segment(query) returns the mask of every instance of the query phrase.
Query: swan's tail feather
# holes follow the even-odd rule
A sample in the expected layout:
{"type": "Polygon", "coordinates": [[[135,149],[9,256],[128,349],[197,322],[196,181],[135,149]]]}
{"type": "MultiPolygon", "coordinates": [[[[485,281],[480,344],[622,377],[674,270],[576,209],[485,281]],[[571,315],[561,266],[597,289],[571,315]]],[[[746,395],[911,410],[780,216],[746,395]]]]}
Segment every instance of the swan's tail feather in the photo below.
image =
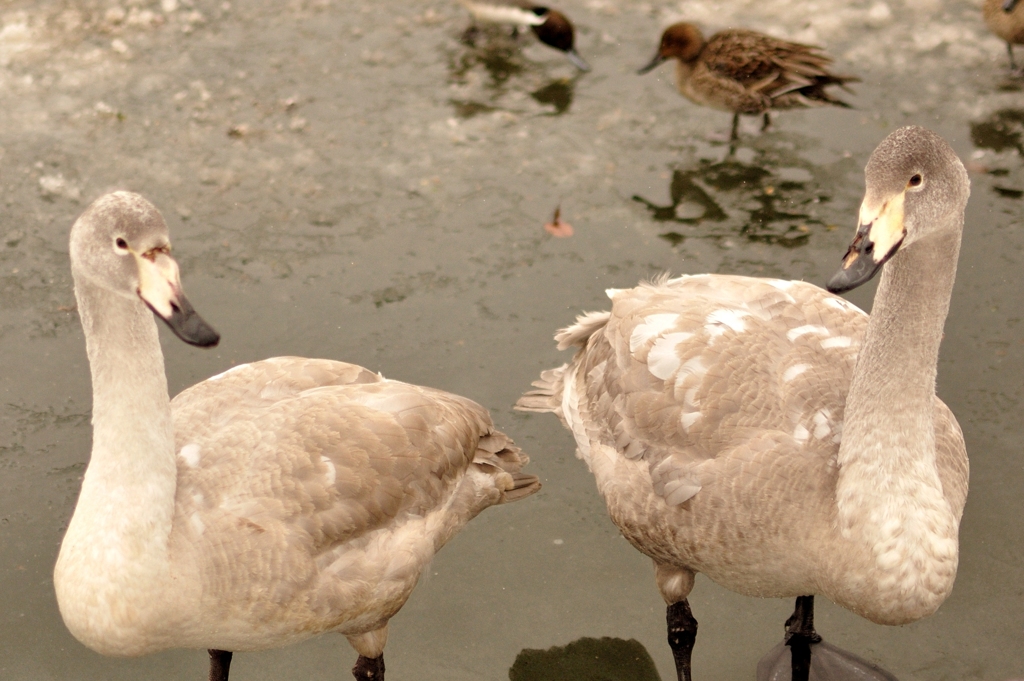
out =
{"type": "Polygon", "coordinates": [[[557,332],[555,336],[559,350],[564,350],[574,346],[583,347],[594,333],[604,328],[610,318],[611,311],[588,312],[577,317],[576,323],[557,332]]]}
{"type": "Polygon", "coordinates": [[[538,476],[518,472],[512,474],[513,488],[505,490],[503,503],[515,501],[529,496],[538,491],[541,487],[538,476]]]}
{"type": "Polygon", "coordinates": [[[524,498],[538,491],[541,486],[538,476],[522,472],[522,468],[529,463],[529,457],[518,448],[510,438],[498,431],[493,431],[480,440],[473,462],[477,466],[487,471],[494,479],[496,485],[501,493],[501,499],[496,503],[506,503],[524,498]]]}
{"type": "Polygon", "coordinates": [[[568,365],[542,372],[540,379],[531,383],[536,389],[523,394],[514,406],[515,410],[546,413],[554,413],[562,419],[562,396],[564,373],[568,365]]]}

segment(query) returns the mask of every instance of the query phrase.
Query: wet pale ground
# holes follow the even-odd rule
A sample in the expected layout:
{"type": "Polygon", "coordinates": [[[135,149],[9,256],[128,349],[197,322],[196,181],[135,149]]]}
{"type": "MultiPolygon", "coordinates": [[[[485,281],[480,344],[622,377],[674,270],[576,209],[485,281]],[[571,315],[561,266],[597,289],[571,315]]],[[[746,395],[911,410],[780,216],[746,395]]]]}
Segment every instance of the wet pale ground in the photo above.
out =
{"type": "MultiPolygon", "coordinates": [[[[960,419],[972,460],[971,492],[961,530],[961,568],[953,594],[935,616],[899,629],[874,625],[819,599],[817,629],[829,640],[882,664],[905,680],[1004,680],[1024,676],[1024,494],[1021,299],[1024,96],[1019,83],[1007,82],[1004,45],[986,33],[975,3],[932,0],[896,3],[831,0],[630,3],[610,0],[561,0],[579,28],[578,49],[595,69],[581,76],[561,56],[526,39],[522,53],[468,49],[457,41],[467,19],[455,2],[194,2],[5,0],[0,6],[0,668],[2,679],[204,679],[205,652],[173,651],[138,659],[103,658],[78,644],[63,628],[52,591],[51,570],[89,452],[90,386],[67,260],[67,229],[89,201],[111,188],[139,190],[164,210],[192,303],[224,336],[218,349],[201,351],[164,336],[172,392],[239,363],[285,353],[343,359],[404,380],[466,394],[491,409],[497,422],[529,452],[545,488],[530,500],[485,512],[442,551],[404,609],[393,619],[386,660],[391,681],[506,679],[520,651],[566,645],[582,637],[636,639],[652,656],[663,679],[675,678],[650,562],[619,537],[568,434],[552,415],[518,415],[510,407],[540,371],[563,361],[550,336],[582,310],[606,308],[605,287],[627,287],[658,273],[726,272],[825,281],[852,237],[866,157],[881,138],[900,124],[921,123],[942,133],[969,164],[973,186],[960,268],[939,369],[939,392],[960,419]],[[782,113],[767,135],[745,120],[740,148],[727,159],[729,115],[693,106],[674,93],[668,65],[642,78],[632,73],[650,57],[662,27],[685,16],[713,29],[738,24],[828,46],[839,70],[863,77],[850,101],[858,108],[782,113]],[[576,236],[555,240],[541,230],[558,204],[576,236]]],[[[701,628],[693,660],[697,681],[750,679],[759,656],[780,640],[792,602],[741,598],[700,577],[690,601],[701,628]]],[[[356,656],[343,639],[329,636],[280,650],[236,655],[233,679],[347,679],[356,656]]],[[[869,307],[872,288],[850,297],[869,307]]]]}

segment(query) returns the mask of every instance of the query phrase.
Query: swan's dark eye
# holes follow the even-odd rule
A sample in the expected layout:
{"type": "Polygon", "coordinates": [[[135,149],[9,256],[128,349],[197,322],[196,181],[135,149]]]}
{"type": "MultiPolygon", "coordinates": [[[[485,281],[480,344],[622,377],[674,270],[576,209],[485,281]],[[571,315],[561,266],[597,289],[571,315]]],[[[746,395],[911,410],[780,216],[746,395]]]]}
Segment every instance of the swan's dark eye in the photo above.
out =
{"type": "Polygon", "coordinates": [[[914,174],[910,179],[908,183],[908,187],[918,187],[922,184],[923,180],[922,176],[919,174],[914,174]]]}
{"type": "Polygon", "coordinates": [[[115,245],[118,250],[128,250],[128,245],[126,241],[122,238],[117,238],[115,241],[115,245]]]}

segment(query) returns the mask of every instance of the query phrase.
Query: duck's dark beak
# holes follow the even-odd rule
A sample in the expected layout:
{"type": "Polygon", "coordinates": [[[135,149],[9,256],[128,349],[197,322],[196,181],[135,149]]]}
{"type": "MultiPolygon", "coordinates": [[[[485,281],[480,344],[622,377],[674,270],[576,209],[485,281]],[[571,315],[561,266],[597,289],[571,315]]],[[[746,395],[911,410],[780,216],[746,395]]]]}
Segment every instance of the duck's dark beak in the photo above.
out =
{"type": "Polygon", "coordinates": [[[638,69],[637,74],[642,75],[648,73],[667,60],[668,58],[658,53],[654,57],[648,64],[638,69]]]}
{"type": "Polygon", "coordinates": [[[584,72],[587,72],[591,70],[590,65],[573,49],[568,49],[566,54],[570,61],[580,70],[584,72]]]}
{"type": "Polygon", "coordinates": [[[138,295],[154,313],[166,323],[176,336],[187,343],[201,347],[213,347],[219,342],[219,334],[198,315],[182,292],[178,265],[166,250],[155,249],[146,253],[140,254],[133,253],[139,270],[139,282],[138,295]]]}
{"type": "Polygon", "coordinates": [[[1002,4],[1002,10],[1006,13],[1011,13],[1014,9],[1017,4],[1018,4],[1018,0],[1005,0],[1002,4]]]}
{"type": "Polygon", "coordinates": [[[860,212],[860,225],[839,269],[829,281],[826,287],[831,293],[841,293],[854,289],[870,280],[899,248],[906,234],[903,223],[905,191],[878,205],[869,205],[867,198],[862,204],[860,212]]]}

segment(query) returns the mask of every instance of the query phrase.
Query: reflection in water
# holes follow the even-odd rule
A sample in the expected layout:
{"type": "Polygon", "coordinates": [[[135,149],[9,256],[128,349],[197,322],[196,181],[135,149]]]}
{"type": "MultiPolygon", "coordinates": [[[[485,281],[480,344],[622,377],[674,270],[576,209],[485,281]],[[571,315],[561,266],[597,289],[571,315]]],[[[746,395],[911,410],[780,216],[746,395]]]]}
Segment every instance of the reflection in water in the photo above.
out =
{"type": "Polygon", "coordinates": [[[524,649],[517,657],[509,673],[509,681],[661,681],[653,661],[646,649],[638,641],[605,637],[600,639],[590,638],[581,638],[563,647],[553,647],[546,650],[524,649]]]}
{"type": "Polygon", "coordinates": [[[989,149],[999,152],[1009,149],[1015,149],[1024,156],[1024,110],[1014,109],[1001,109],[990,115],[985,121],[970,123],[972,141],[976,147],[989,149]]]}
{"type": "Polygon", "coordinates": [[[464,35],[460,49],[450,51],[448,55],[449,83],[458,87],[466,96],[449,100],[460,119],[503,109],[498,101],[511,90],[527,91],[531,98],[539,104],[552,107],[551,115],[561,115],[568,111],[573,101],[576,77],[550,79],[543,75],[543,67],[525,60],[520,51],[520,41],[494,26],[469,31],[464,35]],[[478,76],[482,72],[486,74],[485,79],[478,76]]]}
{"type": "Polygon", "coordinates": [[[573,99],[575,82],[571,79],[565,78],[561,78],[553,81],[541,88],[532,92],[531,95],[537,102],[547,105],[549,104],[554,106],[554,115],[559,115],[568,111],[573,99]]]}
{"type": "Polygon", "coordinates": [[[655,221],[687,225],[713,227],[696,233],[673,230],[659,235],[675,247],[688,237],[719,238],[740,235],[754,241],[793,247],[806,243],[810,235],[810,224],[825,224],[815,216],[814,204],[830,201],[830,196],[821,192],[812,182],[814,168],[789,167],[784,171],[763,152],[759,152],[753,163],[744,163],[730,156],[720,162],[701,158],[696,168],[673,170],[669,188],[670,204],[658,205],[636,194],[632,198],[646,207],[655,221]]]}
{"type": "Polygon", "coordinates": [[[490,88],[500,88],[512,77],[523,72],[526,68],[515,44],[510,44],[506,41],[491,41],[482,47],[470,47],[458,53],[449,55],[449,78],[452,82],[461,83],[466,82],[468,74],[478,66],[482,66],[490,78],[490,88]]]}
{"type": "MultiPolygon", "coordinates": [[[[1024,156],[1024,110],[1008,108],[997,110],[984,120],[970,123],[971,137],[973,144],[980,149],[989,149],[998,153],[1009,150],[1013,150],[1024,156]]],[[[1024,197],[1024,190],[993,184],[992,188],[995,193],[1003,198],[1018,199],[1024,197]]],[[[975,168],[997,177],[1007,177],[1011,172],[1004,168],[991,168],[975,164],[975,168]]]]}

